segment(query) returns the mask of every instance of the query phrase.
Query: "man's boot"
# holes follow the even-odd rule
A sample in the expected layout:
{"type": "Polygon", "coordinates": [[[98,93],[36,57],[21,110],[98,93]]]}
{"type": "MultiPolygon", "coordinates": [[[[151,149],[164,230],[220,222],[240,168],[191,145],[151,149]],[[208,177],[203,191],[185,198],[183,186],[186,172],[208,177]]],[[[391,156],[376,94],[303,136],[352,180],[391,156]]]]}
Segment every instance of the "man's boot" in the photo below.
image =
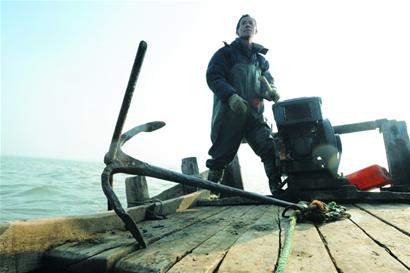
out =
{"type": "Polygon", "coordinates": [[[219,170],[215,169],[209,169],[208,177],[207,180],[214,182],[219,184],[221,182],[224,171],[223,169],[219,170]]]}
{"type": "Polygon", "coordinates": [[[279,190],[282,182],[281,177],[281,175],[274,161],[273,160],[269,160],[269,161],[264,162],[264,166],[265,172],[269,180],[269,187],[272,194],[273,194],[279,190]]]}
{"type": "MultiPolygon", "coordinates": [[[[218,184],[222,181],[222,179],[224,171],[223,169],[218,170],[216,169],[209,169],[208,177],[207,180],[214,182],[218,184]]],[[[219,193],[216,193],[211,191],[211,199],[215,199],[219,198],[219,193]]]]}

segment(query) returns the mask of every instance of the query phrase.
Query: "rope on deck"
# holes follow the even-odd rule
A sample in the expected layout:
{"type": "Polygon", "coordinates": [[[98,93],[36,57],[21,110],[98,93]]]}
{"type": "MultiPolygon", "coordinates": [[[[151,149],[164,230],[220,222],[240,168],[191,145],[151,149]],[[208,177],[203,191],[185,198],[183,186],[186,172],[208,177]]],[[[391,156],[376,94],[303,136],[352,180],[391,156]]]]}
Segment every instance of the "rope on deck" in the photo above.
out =
{"type": "Polygon", "coordinates": [[[329,205],[323,202],[318,200],[314,200],[308,205],[304,203],[302,204],[308,209],[304,210],[296,209],[290,215],[286,215],[286,212],[290,209],[295,209],[295,207],[289,207],[284,210],[282,214],[283,218],[288,218],[289,222],[288,226],[285,232],[285,239],[283,248],[282,248],[275,273],[284,273],[288,260],[290,254],[292,249],[292,244],[295,227],[297,222],[309,221],[317,224],[321,224],[327,222],[331,222],[349,218],[351,216],[346,212],[346,208],[333,202],[329,202],[329,205]]]}
{"type": "Polygon", "coordinates": [[[295,211],[293,214],[289,216],[289,225],[287,229],[286,229],[284,245],[283,247],[280,255],[275,273],[283,273],[286,267],[289,255],[290,255],[291,251],[292,244],[294,231],[296,225],[297,219],[297,214],[295,211]]]}

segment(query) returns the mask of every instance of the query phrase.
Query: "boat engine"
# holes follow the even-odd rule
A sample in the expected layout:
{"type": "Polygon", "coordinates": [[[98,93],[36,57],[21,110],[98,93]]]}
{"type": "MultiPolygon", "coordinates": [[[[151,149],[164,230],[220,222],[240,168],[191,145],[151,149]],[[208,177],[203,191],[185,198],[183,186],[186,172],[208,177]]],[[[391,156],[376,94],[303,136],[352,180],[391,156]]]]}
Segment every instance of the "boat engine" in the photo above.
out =
{"type": "Polygon", "coordinates": [[[288,178],[286,180],[289,190],[304,190],[327,189],[337,188],[344,184],[344,179],[338,177],[337,171],[339,166],[342,149],[340,137],[334,130],[329,120],[322,117],[321,104],[321,97],[303,97],[279,102],[273,105],[273,111],[278,131],[274,136],[276,145],[276,161],[282,174],[288,178]]]}

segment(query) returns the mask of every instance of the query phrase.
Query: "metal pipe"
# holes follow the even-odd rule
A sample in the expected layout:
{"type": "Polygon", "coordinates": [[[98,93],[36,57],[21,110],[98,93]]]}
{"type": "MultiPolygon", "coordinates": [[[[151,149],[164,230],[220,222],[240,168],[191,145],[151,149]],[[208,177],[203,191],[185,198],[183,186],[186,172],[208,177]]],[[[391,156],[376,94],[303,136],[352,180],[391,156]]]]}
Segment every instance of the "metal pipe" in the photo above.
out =
{"type": "Polygon", "coordinates": [[[383,123],[389,121],[386,119],[379,119],[379,120],[356,123],[348,124],[343,125],[333,126],[333,128],[336,134],[342,134],[358,132],[364,131],[377,129],[378,128],[380,129],[383,123]]]}

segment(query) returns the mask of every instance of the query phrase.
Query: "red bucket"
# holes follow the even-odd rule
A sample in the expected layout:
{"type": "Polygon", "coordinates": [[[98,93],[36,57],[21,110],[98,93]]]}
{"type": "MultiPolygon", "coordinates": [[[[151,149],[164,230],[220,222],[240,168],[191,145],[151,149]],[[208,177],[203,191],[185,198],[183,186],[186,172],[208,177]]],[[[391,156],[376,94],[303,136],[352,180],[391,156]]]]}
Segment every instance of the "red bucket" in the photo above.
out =
{"type": "Polygon", "coordinates": [[[372,165],[356,172],[348,175],[346,177],[349,183],[356,186],[360,190],[366,190],[386,185],[391,184],[391,177],[386,169],[378,165],[372,165]]]}

